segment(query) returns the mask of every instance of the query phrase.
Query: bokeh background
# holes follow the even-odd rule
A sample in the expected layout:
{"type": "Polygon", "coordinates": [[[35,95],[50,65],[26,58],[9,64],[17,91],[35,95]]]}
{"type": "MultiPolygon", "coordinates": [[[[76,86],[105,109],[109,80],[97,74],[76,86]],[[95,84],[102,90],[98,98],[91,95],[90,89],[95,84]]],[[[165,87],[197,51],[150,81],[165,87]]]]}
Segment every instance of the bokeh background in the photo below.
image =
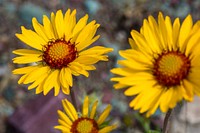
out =
{"type": "MultiPolygon", "coordinates": [[[[163,121],[164,115],[158,110],[155,115],[148,119],[147,119],[137,112],[128,107],[128,104],[132,97],[126,97],[122,94],[124,90],[114,90],[112,86],[114,84],[109,79],[113,76],[110,72],[110,69],[117,66],[116,61],[120,58],[118,54],[118,50],[130,48],[128,41],[131,29],[139,30],[145,17],[146,18],[150,15],[157,17],[159,11],[163,11],[164,15],[169,15],[173,21],[175,17],[180,17],[181,21],[190,13],[192,16],[195,23],[200,17],[200,0],[33,0],[0,0],[0,133],[59,133],[59,131],[54,130],[53,126],[57,125],[57,119],[58,119],[56,110],[61,108],[61,99],[66,98],[70,99],[70,97],[61,94],[57,97],[54,97],[52,92],[46,96],[34,94],[34,90],[28,91],[26,85],[18,85],[17,83],[19,76],[13,75],[12,70],[19,66],[12,63],[12,58],[16,56],[12,54],[13,49],[27,47],[15,37],[15,33],[21,33],[20,26],[24,25],[26,27],[32,29],[31,20],[32,22],[32,17],[36,17],[40,23],[42,21],[42,17],[44,14],[49,16],[51,12],[55,12],[59,9],[62,9],[64,13],[68,8],[73,9],[77,9],[77,13],[78,19],[86,14],[89,14],[91,20],[95,19],[101,25],[97,33],[102,37],[93,45],[101,45],[114,48],[114,52],[109,54],[109,62],[101,62],[96,64],[97,70],[95,71],[91,71],[88,79],[82,76],[75,79],[73,88],[75,92],[77,101],[80,109],[83,98],[88,95],[92,98],[91,103],[98,98],[101,101],[98,107],[99,113],[105,108],[107,104],[112,104],[113,108],[109,118],[112,123],[117,123],[119,128],[112,133],[147,133],[150,129],[160,131],[163,121]]],[[[178,105],[173,113],[169,123],[169,133],[200,133],[200,99],[195,97],[194,102],[188,104],[188,103],[183,102],[178,105]]]]}

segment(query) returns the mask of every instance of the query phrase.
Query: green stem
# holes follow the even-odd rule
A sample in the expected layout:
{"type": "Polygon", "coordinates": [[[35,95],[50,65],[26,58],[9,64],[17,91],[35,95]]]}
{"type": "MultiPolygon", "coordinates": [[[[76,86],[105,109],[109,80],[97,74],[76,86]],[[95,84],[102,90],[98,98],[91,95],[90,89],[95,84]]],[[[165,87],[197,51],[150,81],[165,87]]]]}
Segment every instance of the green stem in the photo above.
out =
{"type": "Polygon", "coordinates": [[[167,133],[168,132],[167,128],[168,130],[167,126],[168,127],[169,118],[170,118],[172,111],[172,109],[169,109],[165,116],[164,121],[162,133],[167,133]]]}

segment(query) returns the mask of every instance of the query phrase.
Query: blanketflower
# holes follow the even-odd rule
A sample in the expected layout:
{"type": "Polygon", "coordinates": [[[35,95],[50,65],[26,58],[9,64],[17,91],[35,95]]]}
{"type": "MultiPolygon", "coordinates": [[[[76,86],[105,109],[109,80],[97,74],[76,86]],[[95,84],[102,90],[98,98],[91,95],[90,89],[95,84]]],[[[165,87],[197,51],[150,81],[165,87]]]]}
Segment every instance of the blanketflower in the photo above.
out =
{"type": "Polygon", "coordinates": [[[23,75],[18,82],[20,84],[31,84],[28,88],[29,90],[36,88],[36,94],[43,92],[45,96],[53,87],[55,96],[59,94],[61,87],[63,93],[67,94],[71,93],[69,87],[73,87],[73,79],[72,75],[78,76],[81,74],[87,77],[89,76],[88,70],[96,70],[94,64],[101,60],[102,61],[108,61],[106,53],[110,52],[114,49],[110,48],[106,48],[102,46],[96,46],[86,49],[89,46],[94,42],[100,37],[99,35],[95,36],[97,29],[100,25],[94,20],[87,24],[88,18],[87,14],[83,17],[76,23],[76,10],[71,11],[69,8],[64,15],[61,10],[58,10],[55,15],[52,11],[50,20],[45,14],[43,17],[43,25],[38,22],[36,18],[33,18],[32,21],[34,31],[27,29],[23,26],[21,27],[22,33],[16,35],[19,39],[27,45],[34,49],[22,49],[14,50],[13,53],[20,56],[14,58],[12,62],[19,64],[28,64],[32,63],[32,65],[13,70],[13,74],[19,74],[23,75]]]}
{"type": "Polygon", "coordinates": [[[138,32],[132,29],[131,34],[133,39],[129,39],[130,44],[133,49],[124,50],[119,52],[124,59],[117,62],[123,67],[111,69],[111,72],[119,76],[114,77],[110,80],[118,82],[113,87],[117,89],[125,88],[129,88],[123,93],[127,96],[132,96],[136,95],[136,97],[131,101],[129,105],[136,110],[140,109],[138,110],[142,113],[146,112],[147,117],[151,116],[155,112],[157,108],[160,108],[162,112],[166,112],[170,109],[173,109],[179,101],[184,100],[188,101],[192,101],[194,95],[200,95],[200,34],[200,21],[196,22],[193,26],[192,16],[189,14],[181,24],[179,18],[176,18],[172,24],[171,18],[167,16],[164,18],[162,13],[159,13],[158,18],[158,22],[151,16],[148,17],[148,19],[144,19],[142,29],[138,32]]]}
{"type": "Polygon", "coordinates": [[[59,119],[58,120],[59,125],[54,127],[55,129],[59,129],[62,133],[108,133],[116,128],[116,125],[112,125],[108,126],[109,125],[105,124],[105,121],[109,114],[111,110],[111,105],[108,105],[99,117],[97,120],[96,113],[96,112],[98,101],[95,101],[93,105],[92,106],[90,113],[89,112],[89,98],[87,97],[85,97],[82,109],[82,114],[80,115],[78,115],[78,113],[74,107],[67,99],[61,101],[64,109],[64,112],[58,110],[59,119]]]}

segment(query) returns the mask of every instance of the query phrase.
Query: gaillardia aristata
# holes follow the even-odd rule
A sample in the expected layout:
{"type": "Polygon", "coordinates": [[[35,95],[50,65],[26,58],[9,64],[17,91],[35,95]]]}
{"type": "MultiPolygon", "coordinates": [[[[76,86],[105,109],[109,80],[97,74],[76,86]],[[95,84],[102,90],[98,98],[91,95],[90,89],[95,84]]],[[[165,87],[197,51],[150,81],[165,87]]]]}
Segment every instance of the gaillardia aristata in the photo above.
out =
{"type": "Polygon", "coordinates": [[[31,84],[28,88],[29,90],[36,88],[36,94],[43,92],[45,96],[53,87],[55,96],[59,94],[60,88],[65,94],[69,94],[70,92],[69,86],[73,86],[73,79],[72,75],[78,76],[81,74],[87,77],[89,76],[88,70],[96,70],[94,64],[101,60],[106,61],[108,60],[105,54],[112,51],[112,48],[106,48],[102,46],[96,46],[86,49],[89,46],[94,42],[100,37],[99,35],[95,36],[97,29],[100,25],[94,20],[87,24],[88,19],[88,15],[86,15],[76,22],[76,9],[71,12],[69,8],[64,15],[61,10],[57,11],[55,15],[52,11],[50,20],[45,14],[43,17],[43,25],[38,22],[36,18],[33,18],[32,21],[33,27],[35,31],[29,30],[22,26],[21,29],[23,33],[15,35],[23,42],[34,49],[22,49],[14,50],[13,53],[20,56],[14,58],[12,62],[19,64],[28,64],[32,63],[32,65],[16,69],[12,72],[15,74],[19,74],[23,75],[18,82],[20,84],[31,84]]]}
{"type": "Polygon", "coordinates": [[[157,108],[160,108],[162,112],[166,112],[170,109],[174,108],[179,101],[183,100],[192,101],[195,94],[200,96],[200,33],[200,22],[198,21],[193,26],[193,23],[191,15],[188,15],[182,23],[181,26],[179,18],[176,18],[172,24],[171,18],[167,16],[164,18],[161,12],[158,16],[158,22],[151,16],[148,17],[148,19],[144,19],[143,24],[139,32],[132,30],[131,33],[133,39],[129,38],[129,42],[132,48],[125,50],[119,52],[124,59],[117,62],[123,67],[111,69],[111,72],[119,76],[110,79],[118,83],[114,85],[114,89],[129,88],[123,93],[127,96],[132,96],[136,95],[136,97],[128,104],[136,110],[140,109],[140,113],[146,112],[147,117],[151,116],[155,112],[157,108]]]}
{"type": "Polygon", "coordinates": [[[59,119],[58,120],[59,125],[54,127],[62,131],[62,133],[108,133],[116,128],[116,125],[107,125],[108,123],[105,125],[104,123],[109,114],[111,110],[111,105],[108,105],[99,117],[97,120],[96,114],[97,116],[96,112],[98,101],[95,101],[93,105],[92,106],[90,113],[89,112],[89,99],[87,96],[84,100],[83,106],[82,108],[82,112],[79,116],[78,113],[72,104],[67,100],[62,100],[62,104],[65,112],[58,110],[59,119]]]}

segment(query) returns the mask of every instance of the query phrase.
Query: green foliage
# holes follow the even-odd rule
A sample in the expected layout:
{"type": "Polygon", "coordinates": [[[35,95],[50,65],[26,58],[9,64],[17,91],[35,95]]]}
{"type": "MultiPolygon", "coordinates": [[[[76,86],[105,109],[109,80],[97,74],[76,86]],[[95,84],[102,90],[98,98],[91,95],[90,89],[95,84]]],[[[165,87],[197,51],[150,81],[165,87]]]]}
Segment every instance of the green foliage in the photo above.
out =
{"type": "Polygon", "coordinates": [[[139,122],[143,128],[143,131],[144,129],[145,133],[150,133],[148,132],[150,129],[150,120],[149,119],[144,117],[138,113],[135,113],[134,116],[139,122]]]}

